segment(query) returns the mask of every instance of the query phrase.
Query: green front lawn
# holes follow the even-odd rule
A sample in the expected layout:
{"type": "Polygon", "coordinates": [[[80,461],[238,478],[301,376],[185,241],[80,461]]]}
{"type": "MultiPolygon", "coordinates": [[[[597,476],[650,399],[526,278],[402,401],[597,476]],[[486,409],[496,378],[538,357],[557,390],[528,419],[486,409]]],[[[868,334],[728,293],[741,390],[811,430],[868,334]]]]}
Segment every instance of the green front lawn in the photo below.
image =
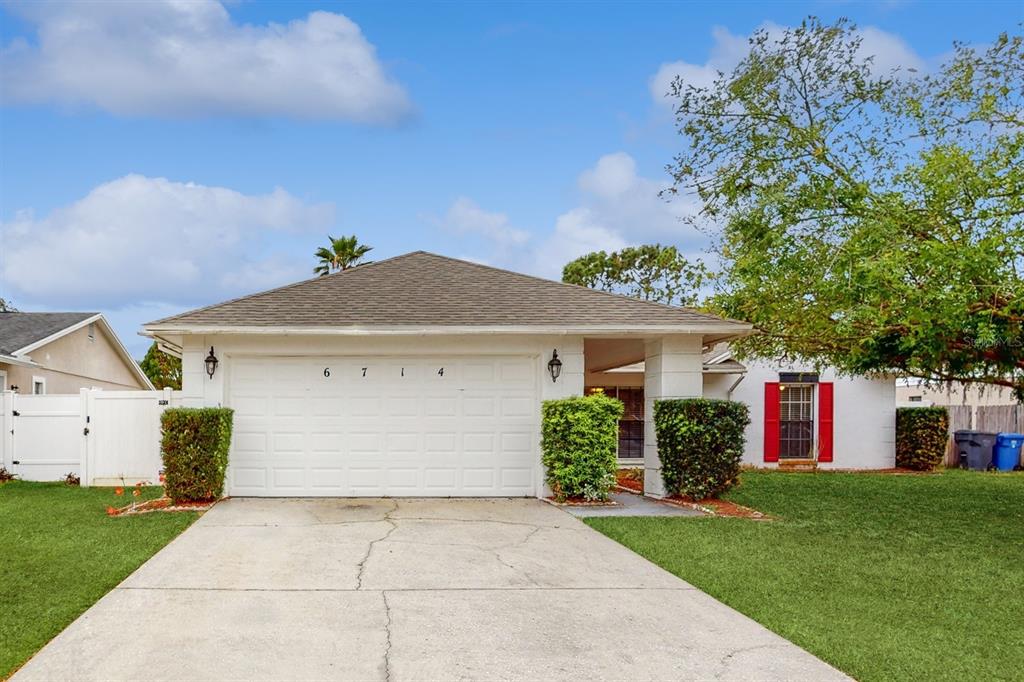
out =
{"type": "Polygon", "coordinates": [[[727,498],[779,517],[770,522],[722,518],[590,518],[588,524],[860,680],[1019,679],[1024,672],[1024,475],[950,471],[939,475],[909,476],[863,474],[747,472],[727,498]]]}
{"type": "MultiPolygon", "coordinates": [[[[194,521],[197,513],[155,513],[125,517],[106,517],[106,505],[120,506],[132,498],[129,491],[124,498],[116,497],[110,488],[78,488],[59,483],[34,483],[14,481],[0,485],[0,665],[0,679],[4,679],[83,612],[194,521]]],[[[140,500],[158,496],[160,488],[146,488],[140,500]]],[[[131,621],[131,614],[125,614],[126,625],[131,621]]]]}

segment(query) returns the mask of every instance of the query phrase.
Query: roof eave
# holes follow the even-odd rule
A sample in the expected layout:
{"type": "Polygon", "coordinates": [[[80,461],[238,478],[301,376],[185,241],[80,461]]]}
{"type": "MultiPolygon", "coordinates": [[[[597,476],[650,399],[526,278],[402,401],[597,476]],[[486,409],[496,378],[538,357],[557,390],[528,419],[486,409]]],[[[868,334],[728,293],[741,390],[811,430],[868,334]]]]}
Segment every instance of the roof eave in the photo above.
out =
{"type": "Polygon", "coordinates": [[[261,326],[200,325],[146,325],[140,333],[151,338],[166,334],[181,335],[242,334],[265,335],[361,336],[394,335],[424,336],[429,335],[600,335],[605,334],[642,336],[652,334],[681,334],[726,335],[731,339],[753,333],[752,325],[728,321],[701,323],[685,323],[670,325],[588,325],[584,326],[508,325],[425,326],[421,325],[320,327],[261,326]]]}
{"type": "Polygon", "coordinates": [[[29,359],[22,358],[12,355],[0,354],[0,363],[28,367],[38,367],[39,365],[29,359]]]}

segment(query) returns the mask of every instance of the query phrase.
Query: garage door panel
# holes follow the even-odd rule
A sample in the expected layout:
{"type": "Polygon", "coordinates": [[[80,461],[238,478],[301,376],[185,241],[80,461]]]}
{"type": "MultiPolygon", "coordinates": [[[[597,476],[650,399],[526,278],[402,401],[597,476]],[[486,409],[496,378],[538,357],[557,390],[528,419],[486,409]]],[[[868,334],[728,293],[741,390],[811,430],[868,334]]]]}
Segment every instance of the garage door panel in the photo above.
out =
{"type": "Polygon", "coordinates": [[[468,467],[463,469],[462,487],[467,490],[475,490],[481,492],[491,491],[495,489],[495,477],[496,471],[492,468],[474,468],[468,467]]]}
{"type": "Polygon", "coordinates": [[[344,435],[340,432],[311,432],[309,435],[309,447],[312,454],[317,455],[321,455],[332,454],[340,456],[343,450],[344,435]]]}
{"type": "Polygon", "coordinates": [[[231,495],[529,495],[534,492],[539,434],[539,406],[536,359],[511,357],[477,357],[363,358],[231,358],[229,404],[237,409],[229,480],[231,495]]]}
{"type": "Polygon", "coordinates": [[[313,416],[334,417],[340,417],[344,415],[344,400],[342,397],[328,396],[310,396],[310,409],[313,416]]]}
{"type": "Polygon", "coordinates": [[[309,469],[310,476],[309,483],[311,489],[321,492],[327,491],[336,494],[343,494],[346,489],[345,482],[345,473],[343,469],[338,467],[314,467],[309,469]]]}
{"type": "Polygon", "coordinates": [[[422,408],[421,399],[415,397],[397,396],[391,396],[386,397],[384,411],[386,416],[391,417],[419,417],[422,413],[422,408]]]}

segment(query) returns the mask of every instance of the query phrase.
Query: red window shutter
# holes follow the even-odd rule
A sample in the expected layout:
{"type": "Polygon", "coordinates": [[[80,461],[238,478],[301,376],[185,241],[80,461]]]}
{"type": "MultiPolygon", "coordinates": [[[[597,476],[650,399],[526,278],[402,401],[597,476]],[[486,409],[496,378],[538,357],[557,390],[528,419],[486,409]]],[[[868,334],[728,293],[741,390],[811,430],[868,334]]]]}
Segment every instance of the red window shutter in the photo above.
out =
{"type": "Polygon", "coordinates": [[[764,416],[764,462],[777,462],[779,458],[780,438],[780,384],[776,382],[765,382],[764,416]]]}
{"type": "Polygon", "coordinates": [[[818,383],[818,462],[833,462],[834,392],[832,383],[818,383]]]}

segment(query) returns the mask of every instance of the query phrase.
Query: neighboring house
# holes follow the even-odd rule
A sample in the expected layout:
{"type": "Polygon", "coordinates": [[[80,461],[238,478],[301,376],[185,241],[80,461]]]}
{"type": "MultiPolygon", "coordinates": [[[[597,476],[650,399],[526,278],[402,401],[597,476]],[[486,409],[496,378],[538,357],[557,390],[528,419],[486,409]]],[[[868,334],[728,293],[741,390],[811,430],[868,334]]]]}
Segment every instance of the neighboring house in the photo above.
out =
{"type": "Polygon", "coordinates": [[[914,378],[903,378],[896,381],[896,395],[897,403],[902,406],[928,406],[933,405],[944,406],[967,405],[973,408],[1002,405],[1016,405],[1017,402],[1010,387],[969,385],[956,382],[934,386],[925,386],[922,380],[914,378]]]}
{"type": "MultiPolygon", "coordinates": [[[[744,401],[750,408],[751,423],[746,432],[745,464],[762,467],[793,465],[835,469],[887,469],[895,466],[895,381],[891,378],[876,378],[839,376],[829,369],[820,373],[809,367],[783,366],[756,360],[735,361],[726,343],[708,350],[703,359],[703,397],[744,401]]],[[[636,456],[643,448],[645,412],[643,362],[634,365],[586,374],[587,391],[602,388],[606,394],[618,397],[627,405],[626,415],[620,426],[620,461],[626,465],[640,463],[636,456]]]]}
{"type": "Polygon", "coordinates": [[[148,390],[154,387],[125,348],[103,316],[97,313],[66,313],[0,312],[0,390],[15,390],[23,394],[77,394],[81,388],[100,388],[110,390],[148,390]]]}
{"type": "MultiPolygon", "coordinates": [[[[415,252],[152,322],[142,332],[183,359],[183,405],[233,407],[234,427],[226,493],[237,496],[540,496],[546,494],[539,450],[541,400],[584,394],[586,377],[603,370],[644,361],[642,408],[634,398],[629,410],[649,414],[655,398],[703,396],[703,352],[708,347],[752,332],[748,323],[546,280],[422,252],[415,252]]],[[[652,422],[645,421],[642,446],[647,493],[663,493],[652,422]]]]}

